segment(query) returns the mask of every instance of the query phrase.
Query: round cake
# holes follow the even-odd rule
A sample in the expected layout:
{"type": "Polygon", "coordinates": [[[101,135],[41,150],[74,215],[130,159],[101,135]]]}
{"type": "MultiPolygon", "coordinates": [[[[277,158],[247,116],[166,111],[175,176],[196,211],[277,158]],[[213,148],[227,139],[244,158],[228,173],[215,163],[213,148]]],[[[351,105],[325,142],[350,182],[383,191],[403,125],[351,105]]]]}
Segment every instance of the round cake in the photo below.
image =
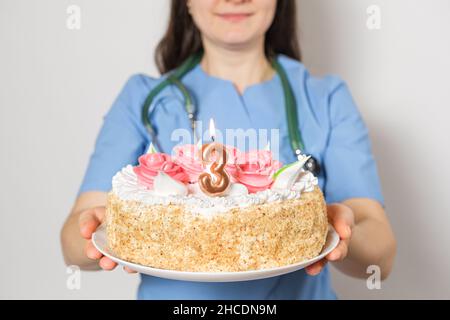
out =
{"type": "Polygon", "coordinates": [[[183,145],[175,148],[171,156],[156,152],[150,148],[150,152],[141,156],[137,166],[128,165],[118,172],[113,178],[111,191],[108,195],[106,214],[106,228],[109,249],[118,257],[130,262],[161,269],[201,272],[234,272],[273,268],[295,263],[315,257],[320,253],[325,243],[328,228],[326,205],[316,177],[302,168],[308,157],[284,166],[279,161],[273,160],[271,152],[266,150],[243,153],[230,146],[223,146],[224,157],[213,147],[211,161],[204,161],[205,152],[200,152],[197,145],[183,145]]]}

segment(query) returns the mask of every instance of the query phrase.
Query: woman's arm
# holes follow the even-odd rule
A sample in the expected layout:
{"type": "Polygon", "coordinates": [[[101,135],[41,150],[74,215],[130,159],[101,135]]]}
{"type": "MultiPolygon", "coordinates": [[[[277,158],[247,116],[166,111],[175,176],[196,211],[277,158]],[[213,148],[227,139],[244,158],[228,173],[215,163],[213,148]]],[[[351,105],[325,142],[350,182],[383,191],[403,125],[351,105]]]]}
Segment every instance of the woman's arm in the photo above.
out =
{"type": "Polygon", "coordinates": [[[111,270],[115,268],[116,264],[107,257],[103,257],[101,253],[95,249],[90,238],[97,228],[103,221],[105,213],[105,209],[107,194],[104,192],[98,192],[85,192],[80,195],[76,201],[72,210],[61,231],[61,241],[64,258],[67,265],[77,265],[83,270],[97,270],[101,268],[105,270],[111,270]]]}
{"type": "Polygon", "coordinates": [[[369,199],[359,198],[345,200],[343,204],[350,208],[353,212],[355,222],[348,248],[348,254],[345,260],[337,261],[334,264],[338,269],[347,274],[356,277],[367,278],[367,268],[370,264],[380,266],[381,278],[384,279],[391,273],[396,252],[396,241],[392,230],[383,208],[377,201],[369,199]]]}
{"type": "Polygon", "coordinates": [[[396,241],[384,210],[380,203],[374,200],[366,198],[354,198],[338,203],[328,205],[328,212],[329,220],[340,236],[341,240],[337,247],[322,260],[308,267],[306,271],[311,275],[317,275],[328,261],[333,261],[335,266],[344,273],[351,276],[361,278],[367,278],[366,270],[369,265],[376,265],[380,267],[381,275],[381,279],[385,279],[389,274],[392,268],[394,259],[396,252],[396,241]]]}

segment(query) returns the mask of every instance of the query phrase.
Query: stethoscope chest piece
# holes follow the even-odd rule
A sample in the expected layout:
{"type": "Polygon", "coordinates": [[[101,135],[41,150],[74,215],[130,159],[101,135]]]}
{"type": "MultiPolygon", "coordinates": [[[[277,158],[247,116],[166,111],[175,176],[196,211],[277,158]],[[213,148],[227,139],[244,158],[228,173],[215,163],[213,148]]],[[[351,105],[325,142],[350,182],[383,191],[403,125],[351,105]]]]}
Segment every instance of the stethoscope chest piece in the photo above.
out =
{"type": "Polygon", "coordinates": [[[311,156],[305,163],[303,168],[308,171],[312,173],[313,175],[317,177],[320,173],[321,169],[319,162],[317,161],[315,157],[311,156]]]}

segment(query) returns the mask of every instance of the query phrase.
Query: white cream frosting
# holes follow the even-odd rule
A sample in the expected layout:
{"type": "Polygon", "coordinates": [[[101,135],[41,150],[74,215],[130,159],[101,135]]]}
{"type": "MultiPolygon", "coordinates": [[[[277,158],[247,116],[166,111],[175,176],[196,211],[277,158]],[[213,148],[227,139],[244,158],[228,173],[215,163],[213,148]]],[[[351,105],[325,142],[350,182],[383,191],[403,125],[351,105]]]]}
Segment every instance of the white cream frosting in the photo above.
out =
{"type": "Polygon", "coordinates": [[[311,192],[318,183],[317,178],[311,173],[306,171],[302,173],[297,181],[290,190],[280,190],[268,189],[254,193],[248,193],[244,185],[233,183],[227,196],[209,197],[203,194],[199,189],[198,185],[195,184],[187,186],[189,191],[187,195],[171,195],[161,196],[139,184],[137,177],[131,165],[127,165],[112,178],[112,191],[120,198],[124,200],[132,200],[139,201],[147,205],[155,205],[159,204],[166,205],[172,204],[177,205],[183,205],[188,209],[199,214],[210,215],[219,212],[223,212],[235,207],[242,207],[279,201],[300,198],[302,192],[311,192]]]}
{"type": "Polygon", "coordinates": [[[153,184],[153,193],[156,195],[161,196],[178,195],[183,196],[188,195],[188,189],[186,185],[174,179],[162,171],[160,171],[154,179],[153,184]]]}

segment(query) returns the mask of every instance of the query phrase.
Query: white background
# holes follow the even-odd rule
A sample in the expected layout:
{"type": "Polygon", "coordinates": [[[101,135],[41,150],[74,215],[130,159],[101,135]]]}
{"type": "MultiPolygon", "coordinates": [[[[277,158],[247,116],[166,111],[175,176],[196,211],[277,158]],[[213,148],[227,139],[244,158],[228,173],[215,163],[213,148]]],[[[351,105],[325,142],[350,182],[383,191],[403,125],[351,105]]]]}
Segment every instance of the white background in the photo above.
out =
{"type": "MultiPolygon", "coordinates": [[[[0,298],[134,298],[139,277],[127,275],[120,270],[112,272],[82,272],[81,277],[81,290],[70,291],[66,286],[67,273],[61,255],[59,240],[60,227],[71,208],[104,114],[128,77],[133,73],[142,72],[157,76],[153,60],[153,49],[164,31],[168,9],[168,1],[132,0],[71,0],[0,0],[0,169],[0,298]],[[66,29],[67,7],[71,4],[79,5],[82,11],[81,31],[66,29]]],[[[341,298],[450,298],[450,187],[449,109],[450,93],[449,75],[450,71],[450,2],[446,0],[372,0],[300,0],[299,14],[305,65],[315,74],[336,73],[347,81],[370,130],[387,205],[387,210],[398,239],[398,255],[394,271],[381,290],[368,290],[364,280],[355,280],[333,272],[333,283],[341,298]],[[381,8],[381,30],[371,30],[366,27],[367,7],[373,3],[381,8]]]]}

